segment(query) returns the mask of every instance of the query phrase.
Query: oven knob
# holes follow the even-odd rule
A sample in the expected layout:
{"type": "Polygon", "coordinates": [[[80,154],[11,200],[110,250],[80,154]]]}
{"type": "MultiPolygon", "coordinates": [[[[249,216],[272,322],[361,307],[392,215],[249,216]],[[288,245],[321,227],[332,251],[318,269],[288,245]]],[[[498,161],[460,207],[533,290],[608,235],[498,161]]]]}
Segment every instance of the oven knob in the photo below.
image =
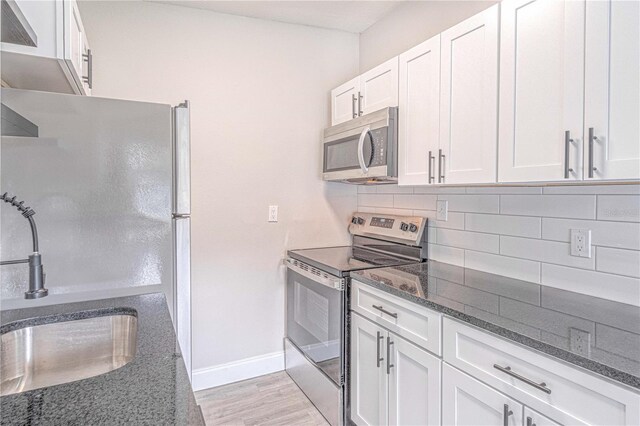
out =
{"type": "Polygon", "coordinates": [[[360,225],[364,225],[365,222],[363,218],[359,217],[357,217],[357,224],[360,225]]]}
{"type": "Polygon", "coordinates": [[[409,229],[409,225],[406,223],[402,222],[400,226],[400,229],[403,231],[407,231],[409,229]]]}
{"type": "Polygon", "coordinates": [[[418,227],[414,224],[410,224],[409,228],[410,232],[416,232],[418,229],[418,227]]]}
{"type": "Polygon", "coordinates": [[[358,223],[358,219],[354,216],[353,218],[352,216],[351,222],[352,224],[356,224],[358,223]]]}

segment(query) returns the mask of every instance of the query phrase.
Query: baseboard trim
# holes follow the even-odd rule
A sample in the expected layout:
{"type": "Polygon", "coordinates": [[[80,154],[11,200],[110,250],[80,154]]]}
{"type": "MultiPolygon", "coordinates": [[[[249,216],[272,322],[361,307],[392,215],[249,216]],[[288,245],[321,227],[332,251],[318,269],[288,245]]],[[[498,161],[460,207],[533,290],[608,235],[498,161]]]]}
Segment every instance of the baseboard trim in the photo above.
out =
{"type": "Polygon", "coordinates": [[[279,351],[215,366],[198,369],[193,370],[192,379],[192,384],[194,391],[206,389],[256,377],[284,370],[284,351],[279,351]]]}

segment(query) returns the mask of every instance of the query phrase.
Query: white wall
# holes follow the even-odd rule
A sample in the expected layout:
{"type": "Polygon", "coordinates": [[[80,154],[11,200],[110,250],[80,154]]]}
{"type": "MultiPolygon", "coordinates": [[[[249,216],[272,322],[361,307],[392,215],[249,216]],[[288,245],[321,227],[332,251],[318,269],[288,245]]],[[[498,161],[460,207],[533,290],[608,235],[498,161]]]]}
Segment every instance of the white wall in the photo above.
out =
{"type": "Polygon", "coordinates": [[[489,7],[498,2],[487,0],[465,1],[456,1],[432,0],[430,1],[408,1],[397,7],[388,15],[370,27],[360,35],[360,72],[366,71],[390,58],[395,56],[447,29],[469,17],[489,7]]]}
{"type": "Polygon", "coordinates": [[[428,258],[444,262],[625,303],[640,306],[640,185],[519,187],[385,187],[361,188],[358,197],[359,211],[422,216],[429,218],[428,258]],[[570,229],[588,229],[592,231],[592,258],[570,256],[570,229]],[[447,222],[435,220],[436,200],[448,200],[449,215],[447,222]]]}
{"type": "Polygon", "coordinates": [[[192,105],[192,223],[193,367],[212,380],[193,378],[196,388],[220,382],[228,372],[226,368],[209,368],[274,353],[264,359],[273,366],[281,365],[282,340],[284,333],[284,272],[281,262],[286,249],[347,243],[346,221],[356,207],[355,187],[320,181],[321,132],[329,123],[329,89],[358,73],[358,36],[342,32],[252,19],[175,6],[143,2],[90,2],[81,3],[82,18],[94,53],[94,95],[176,104],[188,98],[192,105]],[[279,223],[267,223],[268,204],[279,204],[279,223]]]}

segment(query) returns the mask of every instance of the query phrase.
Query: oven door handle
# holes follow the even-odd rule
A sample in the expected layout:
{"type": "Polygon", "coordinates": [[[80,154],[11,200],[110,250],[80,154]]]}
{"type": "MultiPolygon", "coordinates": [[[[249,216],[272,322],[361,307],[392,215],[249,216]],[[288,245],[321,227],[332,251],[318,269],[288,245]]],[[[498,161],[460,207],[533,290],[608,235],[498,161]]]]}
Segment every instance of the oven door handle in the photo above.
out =
{"type": "Polygon", "coordinates": [[[345,279],[336,277],[331,275],[291,258],[286,258],[284,262],[287,268],[313,281],[336,290],[344,291],[345,287],[345,279]],[[312,269],[316,271],[320,274],[320,276],[310,270],[312,269]]]}
{"type": "Polygon", "coordinates": [[[364,141],[367,136],[370,136],[370,127],[368,126],[364,128],[360,135],[358,145],[358,159],[360,167],[363,173],[368,173],[368,167],[372,161],[369,161],[369,164],[365,164],[364,153],[364,141]]]}

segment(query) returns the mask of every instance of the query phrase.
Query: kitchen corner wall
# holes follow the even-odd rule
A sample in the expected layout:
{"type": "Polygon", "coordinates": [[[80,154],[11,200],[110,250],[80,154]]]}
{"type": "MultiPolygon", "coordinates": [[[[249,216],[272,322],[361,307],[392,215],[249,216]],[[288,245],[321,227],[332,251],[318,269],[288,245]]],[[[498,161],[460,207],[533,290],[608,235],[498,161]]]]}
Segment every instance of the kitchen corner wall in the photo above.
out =
{"type": "Polygon", "coordinates": [[[94,55],[94,95],[175,104],[187,99],[191,100],[192,145],[192,304],[194,388],[208,387],[281,369],[284,328],[284,268],[281,263],[287,249],[348,243],[347,222],[356,207],[356,187],[322,182],[320,176],[322,129],[329,125],[329,89],[358,74],[358,35],[343,32],[221,14],[203,10],[151,2],[125,1],[82,1],[79,6],[94,55]],[[268,205],[279,205],[279,223],[267,223],[268,205]]]}
{"type": "Polygon", "coordinates": [[[359,187],[358,211],[365,212],[423,216],[428,218],[428,258],[435,260],[613,300],[640,306],[640,185],[592,185],[586,186],[508,187],[411,187],[386,186],[359,187]],[[570,229],[589,229],[592,233],[592,258],[570,256],[570,229]],[[448,201],[448,221],[436,220],[436,204],[439,199],[448,201]]]}

